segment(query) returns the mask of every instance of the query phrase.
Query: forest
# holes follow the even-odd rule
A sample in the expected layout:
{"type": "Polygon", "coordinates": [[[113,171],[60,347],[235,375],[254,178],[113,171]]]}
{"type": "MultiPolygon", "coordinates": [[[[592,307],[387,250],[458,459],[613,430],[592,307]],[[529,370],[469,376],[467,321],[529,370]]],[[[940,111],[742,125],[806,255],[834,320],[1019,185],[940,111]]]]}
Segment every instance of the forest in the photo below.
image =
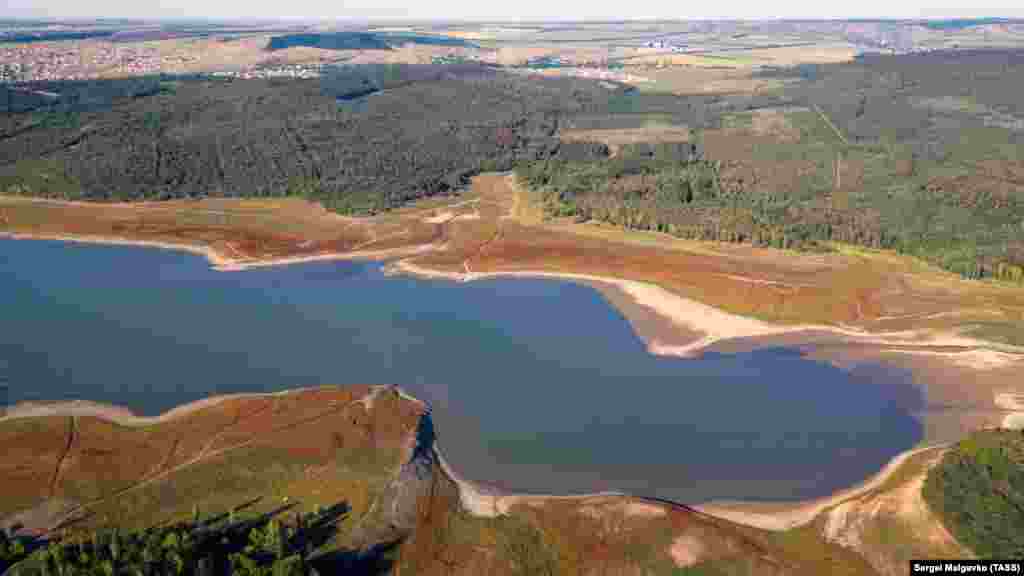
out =
{"type": "Polygon", "coordinates": [[[308,576],[331,573],[352,563],[344,552],[330,552],[330,543],[336,532],[336,525],[349,509],[342,503],[323,510],[283,518],[289,505],[264,514],[243,517],[234,510],[225,514],[203,517],[196,508],[190,520],[155,526],[137,532],[123,533],[116,529],[79,530],[45,542],[0,531],[0,571],[16,576],[59,576],[89,574],[158,576],[175,575],[220,576],[226,574],[246,576],[308,576]]]}
{"type": "Polygon", "coordinates": [[[603,221],[631,228],[657,230],[682,237],[808,250],[829,250],[834,241],[901,251],[971,278],[996,278],[1024,284],[1024,109],[1017,95],[1024,80],[1024,51],[993,50],[864,56],[851,63],[801,66],[760,72],[781,79],[782,89],[749,94],[679,96],[580,78],[537,76],[480,64],[335,66],[316,79],[246,80],[198,76],[71,82],[46,82],[0,88],[0,193],[102,201],[217,196],[303,196],[341,213],[374,214],[422,197],[458,192],[478,172],[513,170],[545,196],[550,215],[603,221]],[[597,141],[587,146],[558,140],[562,130],[635,129],[653,125],[685,126],[692,135],[684,146],[640,142],[613,153],[597,141]]]}
{"type": "Polygon", "coordinates": [[[661,231],[685,238],[745,243],[802,250],[829,250],[833,241],[908,253],[970,278],[991,277],[1024,284],[1024,111],[1012,95],[1024,79],[1024,52],[966,52],[899,57],[871,56],[850,64],[801,67],[784,71],[793,80],[773,97],[732,95],[702,104],[690,126],[693,154],[686,158],[648,146],[625,148],[615,157],[571,161],[558,156],[519,163],[517,173],[530,187],[542,191],[549,214],[610,223],[629,228],[661,231]]]}
{"type": "Polygon", "coordinates": [[[900,194],[879,195],[837,205],[834,194],[751,186],[735,175],[736,167],[700,154],[697,144],[673,147],[663,144],[624,146],[615,157],[572,159],[559,150],[551,157],[517,164],[516,173],[529,188],[541,191],[547,213],[552,216],[572,216],[581,222],[592,220],[634,229],[658,231],[689,239],[747,243],[786,249],[829,251],[831,242],[843,242],[915,255],[970,278],[993,277],[1024,284],[1024,202],[1019,196],[997,197],[978,195],[966,206],[960,194],[922,186],[900,194]]]}
{"type": "Polygon", "coordinates": [[[982,558],[1024,558],[1024,431],[987,430],[977,432],[960,442],[944,456],[940,464],[929,471],[923,493],[930,507],[937,513],[954,536],[982,558]]]}
{"type": "Polygon", "coordinates": [[[376,67],[366,70],[351,66],[316,80],[236,80],[224,78],[159,78],[64,85],[42,83],[28,96],[8,90],[9,113],[0,118],[0,193],[96,200],[158,199],[206,196],[307,196],[339,212],[370,213],[394,207],[414,198],[452,192],[481,170],[505,170],[557,146],[558,117],[574,110],[583,110],[610,91],[595,83],[568,79],[533,80],[473,64],[447,67],[417,66],[376,67]],[[361,85],[373,96],[350,98],[361,85]],[[56,100],[37,95],[39,91],[61,94],[56,100]]]}

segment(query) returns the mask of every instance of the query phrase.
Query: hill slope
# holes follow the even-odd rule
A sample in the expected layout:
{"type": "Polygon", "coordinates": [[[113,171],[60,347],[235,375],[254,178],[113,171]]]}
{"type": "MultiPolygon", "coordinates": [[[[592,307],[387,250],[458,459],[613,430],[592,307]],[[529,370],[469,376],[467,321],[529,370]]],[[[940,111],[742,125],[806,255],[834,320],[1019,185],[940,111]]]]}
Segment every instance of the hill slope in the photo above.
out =
{"type": "Polygon", "coordinates": [[[924,491],[927,500],[951,532],[980,556],[990,558],[1014,558],[1024,556],[1024,431],[987,430],[975,433],[958,443],[929,474],[924,491]]]}
{"type": "Polygon", "coordinates": [[[4,526],[22,524],[21,532],[69,537],[107,527],[133,530],[191,518],[197,508],[213,515],[244,505],[251,515],[272,511],[283,502],[297,503],[298,513],[345,502],[352,510],[337,523],[335,537],[322,548],[374,561],[362,564],[371,573],[381,570],[422,574],[728,574],[745,573],[772,574],[871,573],[870,567],[854,553],[815,539],[816,555],[799,554],[805,543],[784,541],[766,532],[739,526],[677,505],[617,495],[601,495],[571,498],[523,498],[502,516],[476,517],[461,508],[459,486],[444,473],[435,446],[429,410],[392,388],[356,386],[318,388],[273,395],[232,397],[191,404],[156,418],[140,418],[113,408],[79,403],[38,407],[0,419],[0,442],[10,450],[0,466],[0,482],[6,487],[0,506],[4,526]]]}

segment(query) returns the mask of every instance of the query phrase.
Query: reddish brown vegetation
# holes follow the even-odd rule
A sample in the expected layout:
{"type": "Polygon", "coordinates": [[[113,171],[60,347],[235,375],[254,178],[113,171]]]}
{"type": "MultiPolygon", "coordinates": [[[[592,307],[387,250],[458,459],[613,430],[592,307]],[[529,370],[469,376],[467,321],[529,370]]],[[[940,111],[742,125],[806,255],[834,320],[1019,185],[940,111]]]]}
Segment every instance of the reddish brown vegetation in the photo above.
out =
{"type": "Polygon", "coordinates": [[[1,512],[10,512],[31,507],[48,498],[60,498],[95,507],[147,484],[170,480],[172,473],[187,472],[192,467],[218,460],[238,449],[270,451],[302,461],[324,464],[334,462],[339,450],[381,452],[380,462],[398,455],[418,422],[420,405],[398,399],[392,394],[379,394],[370,407],[356,401],[370,393],[369,386],[304,390],[282,396],[231,399],[149,426],[124,426],[92,416],[15,419],[0,423],[0,438],[8,449],[0,467],[0,482],[4,487],[1,512]],[[69,442],[69,423],[74,421],[73,434],[69,442]],[[54,472],[59,461],[59,473],[54,472]]]}

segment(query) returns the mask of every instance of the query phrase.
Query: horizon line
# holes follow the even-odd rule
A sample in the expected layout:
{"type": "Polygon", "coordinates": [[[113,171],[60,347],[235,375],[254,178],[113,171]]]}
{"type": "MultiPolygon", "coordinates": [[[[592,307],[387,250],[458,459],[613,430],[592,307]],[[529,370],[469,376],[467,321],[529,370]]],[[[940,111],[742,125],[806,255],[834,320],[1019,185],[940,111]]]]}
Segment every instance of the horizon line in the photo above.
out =
{"type": "Polygon", "coordinates": [[[1024,17],[984,16],[909,17],[866,16],[844,17],[767,17],[751,18],[729,17],[644,17],[620,19],[561,19],[554,17],[547,19],[528,18],[524,19],[505,18],[469,19],[455,17],[445,18],[414,18],[389,16],[369,17],[320,17],[288,16],[257,18],[247,18],[204,16],[150,16],[146,17],[118,16],[99,16],[95,17],[73,16],[11,16],[0,18],[0,22],[97,22],[111,21],[157,23],[163,21],[187,22],[242,23],[258,24],[284,22],[335,22],[339,21],[371,23],[381,21],[392,23],[439,23],[482,24],[497,23],[536,24],[551,23],[608,24],[642,22],[851,22],[928,22],[953,20],[984,21],[988,23],[1024,23],[1024,17]]]}

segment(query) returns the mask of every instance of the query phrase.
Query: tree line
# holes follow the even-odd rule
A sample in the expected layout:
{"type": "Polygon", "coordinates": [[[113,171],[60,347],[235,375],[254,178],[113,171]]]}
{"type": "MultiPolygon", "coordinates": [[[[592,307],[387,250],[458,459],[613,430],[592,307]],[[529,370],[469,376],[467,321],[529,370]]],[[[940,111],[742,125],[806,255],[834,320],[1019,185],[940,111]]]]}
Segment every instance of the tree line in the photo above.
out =
{"type": "Polygon", "coordinates": [[[508,170],[521,160],[542,156],[555,145],[560,118],[571,111],[585,109],[609,90],[593,82],[564,79],[538,80],[502,73],[486,66],[381,67],[368,71],[352,68],[314,80],[239,80],[207,78],[132,80],[130,89],[119,83],[69,87],[57,102],[8,115],[0,139],[0,193],[98,200],[132,200],[211,196],[263,196],[306,195],[341,213],[369,213],[394,207],[415,198],[452,192],[464,184],[469,176],[483,170],[508,170]],[[379,93],[353,100],[338,99],[362,84],[379,89],[379,93]]]}
{"type": "Polygon", "coordinates": [[[1012,251],[1024,235],[1024,225],[1019,223],[1024,207],[1020,199],[979,198],[973,209],[964,209],[957,194],[937,194],[922,188],[903,195],[869,196],[857,197],[857,201],[839,205],[830,196],[760,189],[755,183],[741,182],[727,176],[723,162],[706,157],[697,144],[624,145],[614,157],[598,154],[585,158],[558,149],[549,157],[519,164],[515,172],[528,187],[541,191],[547,214],[608,223],[630,229],[653,230],[689,239],[747,243],[775,248],[827,251],[833,241],[913,254],[969,278],[993,277],[1024,284],[1024,250],[1012,251]]]}
{"type": "Polygon", "coordinates": [[[17,538],[0,532],[0,561],[13,566],[9,573],[16,576],[64,576],[90,574],[113,576],[154,576],[177,575],[220,576],[227,574],[257,576],[309,576],[328,572],[334,564],[324,560],[328,557],[320,549],[334,537],[337,523],[348,513],[348,505],[341,504],[306,514],[294,514],[292,521],[281,517],[288,507],[243,519],[235,512],[203,518],[197,508],[190,520],[124,533],[117,529],[80,532],[39,545],[27,538],[17,538]]]}
{"type": "Polygon", "coordinates": [[[834,241],[909,253],[968,277],[1024,282],[1024,156],[1024,110],[1011,94],[1024,77],[1024,51],[983,51],[865,58],[852,63],[808,66],[767,73],[799,77],[776,93],[687,96],[641,92],[623,86],[583,79],[535,77],[477,64],[340,66],[327,69],[320,79],[236,80],[198,76],[33,84],[6,88],[6,114],[0,115],[0,193],[94,200],[130,200],[220,196],[302,196],[341,213],[368,214],[394,208],[416,198],[456,192],[477,172],[516,169],[529,185],[546,191],[551,212],[689,238],[822,251],[834,241]],[[797,142],[772,142],[763,158],[732,157],[727,149],[706,150],[701,136],[721,129],[724,119],[766,108],[815,110],[831,125],[797,142]],[[691,128],[690,146],[642,145],[627,147],[613,158],[597,143],[561,143],[559,130],[637,128],[653,120],[691,128]],[[861,163],[862,180],[842,186],[831,177],[833,157],[861,163]],[[779,159],[808,158],[817,163],[810,172],[795,170],[781,177],[779,159]]]}
{"type": "Polygon", "coordinates": [[[929,505],[958,540],[982,558],[1021,558],[1024,554],[1024,431],[998,430],[978,431],[960,442],[944,456],[941,462],[929,471],[922,493],[929,505]]]}

